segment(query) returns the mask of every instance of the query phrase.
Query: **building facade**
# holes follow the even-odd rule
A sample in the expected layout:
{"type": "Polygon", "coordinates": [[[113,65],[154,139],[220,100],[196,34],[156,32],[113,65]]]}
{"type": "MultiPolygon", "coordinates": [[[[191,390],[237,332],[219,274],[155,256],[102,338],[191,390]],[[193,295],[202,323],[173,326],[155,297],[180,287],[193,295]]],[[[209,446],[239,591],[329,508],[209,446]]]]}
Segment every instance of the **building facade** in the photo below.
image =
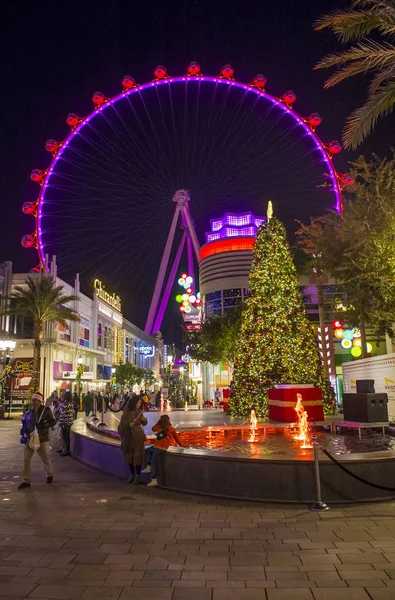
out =
{"type": "MultiPolygon", "coordinates": [[[[121,299],[114,294],[109,293],[102,282],[96,279],[91,298],[81,293],[79,276],[77,274],[73,286],[57,277],[56,257],[53,257],[49,274],[63,290],[66,295],[73,295],[77,298],[71,307],[79,314],[80,322],[71,322],[63,326],[58,323],[47,323],[44,333],[42,349],[41,379],[40,386],[46,398],[53,390],[76,389],[76,368],[78,364],[83,364],[82,390],[95,389],[103,389],[109,385],[112,377],[112,368],[121,362],[129,362],[137,366],[151,369],[158,379],[160,375],[163,350],[163,342],[159,333],[155,336],[146,334],[123,316],[121,299]]],[[[0,322],[0,337],[16,339],[16,347],[13,353],[14,363],[22,373],[18,380],[11,382],[13,404],[17,406],[22,403],[29,390],[33,353],[33,331],[32,324],[27,318],[1,317],[0,322]]],[[[0,265],[0,306],[4,306],[9,302],[8,298],[16,286],[24,286],[27,277],[39,277],[38,273],[20,274],[12,272],[12,263],[8,262],[0,265]]]]}

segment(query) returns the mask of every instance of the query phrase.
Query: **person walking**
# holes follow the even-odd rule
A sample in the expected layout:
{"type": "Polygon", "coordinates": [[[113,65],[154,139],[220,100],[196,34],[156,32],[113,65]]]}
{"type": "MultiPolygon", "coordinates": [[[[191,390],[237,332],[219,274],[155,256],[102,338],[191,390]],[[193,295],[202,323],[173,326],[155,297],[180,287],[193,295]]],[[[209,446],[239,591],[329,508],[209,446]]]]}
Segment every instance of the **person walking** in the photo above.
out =
{"type": "Polygon", "coordinates": [[[130,475],[128,482],[135,485],[139,483],[140,477],[141,467],[144,461],[145,445],[145,436],[143,426],[147,424],[147,420],[143,414],[143,403],[140,397],[131,397],[128,401],[122,415],[120,423],[118,428],[118,432],[121,438],[121,449],[124,457],[124,461],[129,465],[130,475]]]}
{"type": "Polygon", "coordinates": [[[76,393],[78,392],[74,392],[73,395],[72,399],[74,410],[74,420],[77,419],[79,410],[80,408],[80,399],[78,394],[76,393]]]}
{"type": "Polygon", "coordinates": [[[35,392],[31,398],[31,408],[25,414],[22,422],[21,437],[21,443],[25,444],[24,451],[23,481],[18,487],[18,489],[30,488],[31,482],[31,460],[35,450],[42,461],[47,475],[47,484],[53,483],[53,475],[52,466],[49,455],[49,430],[54,426],[56,422],[51,409],[43,406],[43,395],[39,392],[35,392]]]}
{"type": "Polygon", "coordinates": [[[54,401],[55,403],[58,399],[56,392],[57,391],[53,391],[46,401],[45,406],[51,409],[53,413],[54,409],[54,401]]]}
{"type": "Polygon", "coordinates": [[[92,395],[90,391],[88,391],[88,393],[84,396],[83,400],[82,407],[85,412],[86,417],[88,417],[93,409],[93,399],[92,395]]]}
{"type": "Polygon", "coordinates": [[[74,419],[74,408],[72,400],[72,396],[70,391],[65,391],[60,407],[59,424],[60,425],[65,448],[63,452],[60,453],[60,456],[70,456],[70,435],[71,427],[73,423],[74,419]]]}
{"type": "Polygon", "coordinates": [[[186,447],[182,442],[171,423],[168,415],[162,415],[156,425],[152,426],[152,431],[157,434],[154,442],[154,446],[150,448],[149,453],[148,464],[142,473],[152,473],[152,480],[146,487],[154,487],[158,485],[159,465],[161,457],[163,452],[168,450],[169,446],[177,446],[186,447]]]}

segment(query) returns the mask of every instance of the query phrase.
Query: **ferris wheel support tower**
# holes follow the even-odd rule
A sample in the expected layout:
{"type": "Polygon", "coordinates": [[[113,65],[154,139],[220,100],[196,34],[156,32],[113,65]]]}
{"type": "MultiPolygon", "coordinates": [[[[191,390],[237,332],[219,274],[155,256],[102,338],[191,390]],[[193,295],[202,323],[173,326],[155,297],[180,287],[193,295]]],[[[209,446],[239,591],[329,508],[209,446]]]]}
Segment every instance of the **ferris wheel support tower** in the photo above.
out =
{"type": "Polygon", "coordinates": [[[172,201],[176,203],[176,207],[161,262],[149,311],[145,327],[145,333],[153,334],[160,329],[176,276],[182,254],[186,242],[187,250],[189,275],[194,276],[193,255],[195,254],[197,264],[199,264],[200,258],[200,245],[198,240],[189,208],[190,197],[187,190],[181,189],[176,191],[172,201]],[[160,300],[162,289],[168,266],[176,229],[179,216],[181,220],[181,226],[184,232],[173,263],[166,286],[163,292],[162,299],[160,300]]]}

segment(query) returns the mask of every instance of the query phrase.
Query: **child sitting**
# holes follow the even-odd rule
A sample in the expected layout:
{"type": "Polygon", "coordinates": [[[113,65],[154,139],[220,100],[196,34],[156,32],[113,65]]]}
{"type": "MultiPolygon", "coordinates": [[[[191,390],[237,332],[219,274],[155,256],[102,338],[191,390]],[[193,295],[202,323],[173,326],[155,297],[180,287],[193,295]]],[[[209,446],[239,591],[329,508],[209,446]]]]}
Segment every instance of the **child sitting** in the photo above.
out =
{"type": "Polygon", "coordinates": [[[154,446],[149,449],[148,463],[146,468],[141,473],[148,473],[152,472],[152,480],[148,485],[148,487],[153,487],[158,485],[157,477],[158,475],[158,462],[163,451],[167,451],[170,446],[177,446],[186,447],[180,439],[175,429],[171,424],[170,419],[168,415],[162,415],[157,424],[152,427],[152,431],[156,433],[156,438],[154,442],[154,446]]]}

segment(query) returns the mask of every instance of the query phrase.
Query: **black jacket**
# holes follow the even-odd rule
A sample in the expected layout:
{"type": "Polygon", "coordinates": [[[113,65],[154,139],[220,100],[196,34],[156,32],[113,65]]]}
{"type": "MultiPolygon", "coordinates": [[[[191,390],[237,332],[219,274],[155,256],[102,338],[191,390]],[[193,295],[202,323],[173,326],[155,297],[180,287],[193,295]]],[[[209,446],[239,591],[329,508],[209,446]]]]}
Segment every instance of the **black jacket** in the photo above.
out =
{"type": "Polygon", "coordinates": [[[55,425],[56,421],[53,415],[52,410],[48,407],[40,406],[36,414],[32,409],[26,412],[22,424],[21,435],[29,438],[31,433],[34,431],[36,425],[39,435],[40,442],[49,442],[49,429],[55,425]]]}

